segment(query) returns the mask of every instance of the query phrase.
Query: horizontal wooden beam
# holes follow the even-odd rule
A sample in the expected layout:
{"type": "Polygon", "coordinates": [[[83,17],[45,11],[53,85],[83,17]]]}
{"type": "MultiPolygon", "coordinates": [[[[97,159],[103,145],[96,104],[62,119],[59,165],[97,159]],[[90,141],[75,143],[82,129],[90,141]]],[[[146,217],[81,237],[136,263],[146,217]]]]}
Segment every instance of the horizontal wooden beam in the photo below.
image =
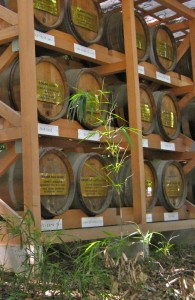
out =
{"type": "Polygon", "coordinates": [[[13,25],[17,25],[18,23],[18,14],[12,11],[1,5],[0,6],[0,19],[1,19],[7,22],[8,24],[13,25]]]}
{"type": "Polygon", "coordinates": [[[21,117],[20,113],[14,110],[10,107],[0,100],[0,116],[7,120],[9,123],[16,127],[20,127],[21,125],[21,117]]]}
{"type": "Polygon", "coordinates": [[[15,145],[13,144],[8,150],[6,154],[3,158],[0,165],[0,176],[2,176],[13,163],[19,158],[20,154],[16,153],[15,150],[15,145]]]}
{"type": "Polygon", "coordinates": [[[1,30],[0,33],[0,45],[7,43],[11,41],[18,36],[18,25],[14,25],[9,27],[8,27],[1,30]]]}
{"type": "Polygon", "coordinates": [[[9,128],[1,129],[0,132],[0,142],[2,143],[7,142],[14,141],[18,139],[21,139],[22,137],[22,132],[20,127],[12,127],[14,128],[9,128]]]}
{"type": "Polygon", "coordinates": [[[170,31],[174,32],[181,30],[184,30],[189,28],[189,22],[187,21],[182,22],[175,23],[169,24],[165,24],[172,30],[170,31]]]}
{"type": "Polygon", "coordinates": [[[195,18],[195,11],[189,8],[176,0],[159,0],[157,1],[165,7],[171,9],[176,12],[185,17],[189,19],[191,19],[195,18]]]}
{"type": "Polygon", "coordinates": [[[126,65],[125,61],[120,61],[122,62],[111,63],[113,64],[108,64],[92,68],[96,71],[101,75],[107,76],[110,75],[121,72],[125,71],[126,67],[126,65]]]}
{"type": "Polygon", "coordinates": [[[12,46],[11,43],[1,55],[0,58],[0,72],[2,72],[18,55],[18,52],[12,52],[12,46]]]}

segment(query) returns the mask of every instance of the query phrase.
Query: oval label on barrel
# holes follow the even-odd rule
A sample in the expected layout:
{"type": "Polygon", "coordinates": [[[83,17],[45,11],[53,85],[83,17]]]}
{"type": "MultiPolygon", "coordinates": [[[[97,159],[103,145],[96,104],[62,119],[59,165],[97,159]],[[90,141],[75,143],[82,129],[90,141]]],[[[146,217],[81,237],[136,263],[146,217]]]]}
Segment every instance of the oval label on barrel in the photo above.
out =
{"type": "Polygon", "coordinates": [[[161,117],[163,126],[171,128],[175,128],[176,123],[175,120],[175,114],[172,112],[165,111],[161,112],[161,117]]]}
{"type": "Polygon", "coordinates": [[[166,59],[172,61],[173,57],[173,48],[168,44],[164,42],[164,43],[159,41],[158,40],[156,44],[157,54],[158,56],[166,59]]]}
{"type": "Polygon", "coordinates": [[[149,105],[144,103],[142,103],[141,106],[141,117],[142,121],[147,122],[151,122],[152,120],[151,109],[149,105]]]}
{"type": "Polygon", "coordinates": [[[60,84],[43,80],[38,80],[37,83],[37,100],[43,102],[45,102],[57,105],[62,104],[64,99],[63,98],[63,86],[60,84]]]}
{"type": "Polygon", "coordinates": [[[58,0],[34,0],[33,2],[33,6],[34,8],[42,11],[47,12],[53,15],[57,16],[58,14],[58,0]]]}
{"type": "Polygon", "coordinates": [[[106,180],[102,179],[104,178],[92,177],[86,177],[82,176],[81,179],[81,189],[83,197],[105,197],[107,194],[107,187],[106,180]]]}
{"type": "Polygon", "coordinates": [[[95,32],[98,32],[98,27],[97,16],[94,14],[83,9],[79,7],[72,6],[71,8],[71,12],[74,25],[82,27],[86,29],[88,29],[95,32]]]}
{"type": "Polygon", "coordinates": [[[66,174],[50,173],[40,173],[40,194],[41,196],[50,195],[64,195],[64,196],[68,194],[68,185],[67,176],[66,174]]]}

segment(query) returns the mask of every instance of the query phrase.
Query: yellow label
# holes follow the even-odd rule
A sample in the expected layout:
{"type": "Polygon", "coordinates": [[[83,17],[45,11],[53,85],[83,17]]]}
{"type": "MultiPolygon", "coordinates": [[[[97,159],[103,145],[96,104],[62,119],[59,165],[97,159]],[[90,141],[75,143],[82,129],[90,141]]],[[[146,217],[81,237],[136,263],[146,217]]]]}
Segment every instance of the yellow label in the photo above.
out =
{"type": "Polygon", "coordinates": [[[164,112],[166,111],[162,112],[161,117],[163,126],[173,128],[175,128],[175,116],[173,112],[164,112]]]}
{"type": "Polygon", "coordinates": [[[173,57],[173,48],[169,45],[166,43],[164,43],[157,41],[156,46],[157,50],[157,54],[158,56],[166,59],[172,61],[173,57]]]}
{"type": "Polygon", "coordinates": [[[33,3],[33,7],[39,10],[44,11],[56,16],[58,15],[58,0],[34,0],[33,3]]]}
{"type": "Polygon", "coordinates": [[[146,197],[151,197],[153,193],[153,188],[152,190],[153,184],[154,183],[150,180],[145,180],[145,185],[146,197]]]}
{"type": "Polygon", "coordinates": [[[64,99],[63,98],[63,87],[62,85],[57,83],[40,80],[38,80],[37,83],[37,99],[38,101],[51,103],[57,105],[62,104],[64,99]]]}
{"type": "Polygon", "coordinates": [[[137,49],[144,50],[146,49],[146,40],[144,35],[140,33],[137,32],[136,35],[136,45],[137,49]]]}
{"type": "Polygon", "coordinates": [[[150,106],[147,104],[143,104],[142,102],[141,107],[141,117],[142,121],[149,122],[151,122],[152,117],[151,110],[150,106]]]}
{"type": "Polygon", "coordinates": [[[48,195],[62,195],[66,196],[68,193],[68,187],[67,178],[66,174],[50,173],[40,173],[40,194],[41,196],[48,195]]]}
{"type": "Polygon", "coordinates": [[[107,189],[106,182],[104,179],[96,177],[82,177],[81,180],[81,189],[83,197],[105,197],[107,193],[107,189]]]}
{"type": "Polygon", "coordinates": [[[180,182],[166,182],[166,190],[168,197],[172,197],[176,198],[181,196],[181,186],[180,182]]]}
{"type": "Polygon", "coordinates": [[[72,6],[71,8],[72,18],[74,25],[82,27],[90,30],[94,32],[98,32],[98,22],[97,17],[96,15],[89,12],[79,7],[72,6]]]}

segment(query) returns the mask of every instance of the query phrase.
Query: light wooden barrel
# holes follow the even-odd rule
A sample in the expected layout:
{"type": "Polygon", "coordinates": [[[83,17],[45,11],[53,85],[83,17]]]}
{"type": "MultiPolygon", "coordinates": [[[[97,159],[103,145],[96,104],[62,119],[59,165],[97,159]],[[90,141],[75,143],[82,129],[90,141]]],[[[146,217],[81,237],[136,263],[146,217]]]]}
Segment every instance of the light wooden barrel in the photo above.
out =
{"type": "Polygon", "coordinates": [[[158,197],[159,203],[163,206],[164,206],[167,211],[172,211],[180,208],[183,206],[186,199],[187,193],[187,184],[186,177],[184,173],[183,169],[180,163],[176,161],[172,160],[155,160],[151,162],[156,170],[158,181],[158,197]]]}
{"type": "Polygon", "coordinates": [[[173,35],[172,31],[165,25],[164,24],[160,24],[152,27],[150,29],[151,44],[150,51],[150,55],[149,57],[152,64],[156,65],[161,72],[165,73],[169,71],[173,71],[176,65],[177,59],[177,49],[176,42],[173,35]]]}
{"type": "MultiPolygon", "coordinates": [[[[127,89],[127,85],[124,83],[122,84],[116,84],[108,86],[107,88],[111,93],[111,100],[114,111],[114,117],[113,115],[114,123],[115,125],[119,127],[124,126],[129,126],[128,105],[127,89]]],[[[155,104],[152,92],[151,91],[145,84],[141,83],[140,83],[139,87],[140,95],[141,112],[142,130],[143,135],[147,135],[153,132],[154,131],[155,121],[155,110],[156,112],[155,104]]]]}
{"type": "MultiPolygon", "coordinates": [[[[121,189],[120,193],[115,190],[113,194],[112,205],[112,206],[117,207],[129,207],[133,206],[132,185],[132,176],[134,176],[132,173],[131,163],[131,159],[130,158],[126,158],[118,174],[114,174],[113,176],[115,183],[120,185],[121,189]]],[[[144,163],[145,186],[145,199],[146,211],[150,211],[156,204],[157,200],[157,188],[158,190],[157,175],[155,169],[152,164],[149,160],[145,160],[144,163]]]]}
{"type": "MultiPolygon", "coordinates": [[[[33,3],[34,8],[34,12],[35,28],[38,30],[43,31],[47,31],[52,29],[59,28],[63,20],[64,15],[65,11],[65,7],[64,0],[34,0],[33,3]]],[[[17,12],[17,1],[15,0],[4,0],[5,4],[6,7],[16,12],[17,12]]]]}
{"type": "Polygon", "coordinates": [[[191,78],[193,77],[192,64],[191,52],[191,48],[189,48],[182,57],[177,63],[177,64],[174,71],[178,73],[188,77],[191,78]]]}
{"type": "MultiPolygon", "coordinates": [[[[72,168],[69,161],[64,153],[58,149],[54,148],[47,148],[40,150],[39,160],[40,168],[40,187],[41,209],[41,213],[44,218],[52,218],[53,216],[60,215],[70,207],[72,203],[75,191],[74,177],[72,168]]],[[[20,159],[9,168],[9,169],[0,179],[0,197],[3,200],[15,210],[23,210],[23,180],[22,159],[20,159]]]]}
{"type": "MultiPolygon", "coordinates": [[[[125,50],[124,45],[123,22],[122,12],[113,12],[105,15],[104,20],[104,26],[103,39],[102,37],[103,44],[109,48],[120,52],[124,52],[125,50]]],[[[135,16],[136,38],[136,42],[138,61],[145,61],[148,59],[149,55],[150,42],[149,31],[147,24],[142,16],[137,12],[135,12],[135,16]]]]}
{"type": "Polygon", "coordinates": [[[104,158],[100,154],[94,153],[75,153],[67,153],[68,158],[71,163],[75,175],[76,181],[76,191],[75,196],[72,207],[82,209],[87,215],[92,216],[100,214],[106,210],[109,206],[112,199],[113,190],[107,179],[107,172],[105,168],[107,164],[104,158]]]}
{"type": "Polygon", "coordinates": [[[177,100],[175,96],[170,92],[166,91],[162,92],[161,91],[157,91],[153,93],[153,94],[156,105],[156,106],[155,129],[153,130],[161,136],[163,140],[168,141],[170,141],[177,138],[180,132],[181,121],[181,117],[177,100]]]}
{"type": "MultiPolygon", "coordinates": [[[[77,119],[85,128],[90,129],[96,128],[104,122],[106,118],[109,106],[108,103],[108,99],[106,95],[101,96],[100,90],[102,90],[103,85],[103,81],[101,76],[96,72],[88,68],[84,68],[80,69],[69,69],[65,71],[66,76],[71,95],[75,95],[80,91],[93,95],[89,98],[84,97],[80,97],[84,104],[77,108],[77,111],[75,115],[77,119]],[[78,111],[84,111],[82,115],[79,119],[77,116],[78,111]],[[99,98],[93,96],[96,94],[99,98]]],[[[74,110],[73,112],[70,111],[71,115],[74,115],[74,110]]]]}
{"type": "Polygon", "coordinates": [[[100,5],[97,1],[93,0],[89,0],[85,1],[81,0],[65,0],[65,11],[64,18],[62,24],[60,28],[64,31],[73,35],[78,42],[83,45],[87,46],[91,44],[96,43],[100,40],[103,32],[103,19],[100,5]]]}
{"type": "MultiPolygon", "coordinates": [[[[63,117],[66,113],[68,105],[69,89],[67,84],[65,75],[63,70],[54,58],[48,57],[39,57],[36,61],[37,94],[37,102],[38,116],[41,121],[48,123],[63,117]]],[[[11,106],[15,109],[19,111],[21,110],[20,89],[20,81],[19,60],[14,60],[16,61],[12,64],[4,71],[0,75],[0,98],[6,103],[11,106]]]]}
{"type": "Polygon", "coordinates": [[[195,140],[195,102],[189,102],[183,110],[182,109],[181,118],[182,130],[183,134],[194,140],[195,140]]]}

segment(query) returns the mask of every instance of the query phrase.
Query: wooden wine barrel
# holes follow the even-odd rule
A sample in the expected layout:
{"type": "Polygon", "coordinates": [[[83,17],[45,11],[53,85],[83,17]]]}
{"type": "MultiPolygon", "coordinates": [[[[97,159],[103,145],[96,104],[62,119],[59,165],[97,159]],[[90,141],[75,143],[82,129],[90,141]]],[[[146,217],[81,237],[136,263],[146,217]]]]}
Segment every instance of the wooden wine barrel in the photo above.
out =
{"type": "MultiPolygon", "coordinates": [[[[112,206],[117,207],[129,207],[133,206],[132,185],[132,178],[133,174],[132,173],[131,162],[130,158],[126,158],[118,174],[114,174],[113,176],[114,180],[117,185],[119,184],[120,186],[121,191],[119,192],[115,190],[113,194],[112,205],[112,206]]],[[[157,201],[157,188],[158,190],[157,175],[155,169],[150,161],[146,160],[144,162],[145,185],[145,197],[146,211],[150,211],[155,205],[157,201]]]]}
{"type": "Polygon", "coordinates": [[[78,95],[77,99],[79,100],[80,105],[75,108],[70,110],[71,102],[69,106],[70,117],[75,115],[76,118],[85,128],[90,129],[96,128],[104,122],[106,118],[109,106],[108,101],[107,94],[101,95],[101,91],[103,86],[103,81],[101,76],[96,72],[88,68],[83,68],[81,69],[67,69],[65,72],[67,80],[71,95],[74,96],[78,95]]]}
{"type": "Polygon", "coordinates": [[[63,21],[60,29],[68,33],[72,34],[79,43],[85,46],[87,46],[91,44],[96,43],[100,40],[103,32],[103,19],[100,5],[97,1],[93,0],[89,0],[85,1],[81,0],[65,0],[65,12],[63,21]]]}
{"type": "MultiPolygon", "coordinates": [[[[113,120],[114,118],[114,124],[119,127],[124,126],[129,126],[128,108],[127,85],[123,83],[122,84],[118,84],[110,85],[106,88],[111,92],[111,96],[112,100],[111,100],[114,113],[113,120]]],[[[143,135],[147,135],[153,132],[155,124],[155,109],[156,111],[153,95],[149,88],[144,84],[140,83],[139,87],[140,93],[141,109],[142,131],[143,135]]]]}
{"type": "Polygon", "coordinates": [[[194,206],[195,204],[195,179],[194,181],[195,175],[195,168],[194,168],[186,175],[187,179],[187,200],[191,202],[194,206]]]}
{"type": "Polygon", "coordinates": [[[180,74],[188,77],[191,78],[193,77],[192,66],[191,49],[192,48],[189,48],[177,63],[177,64],[174,71],[180,74]]]}
{"type": "Polygon", "coordinates": [[[76,191],[75,196],[72,207],[82,209],[87,215],[92,216],[100,214],[106,210],[109,206],[112,198],[113,190],[107,179],[107,172],[105,168],[107,164],[104,158],[100,154],[94,153],[67,153],[68,158],[71,163],[75,175],[76,181],[76,191]]]}
{"type": "MultiPolygon", "coordinates": [[[[39,57],[36,61],[37,94],[37,102],[38,116],[41,121],[48,123],[63,117],[66,113],[68,105],[69,89],[67,84],[65,75],[63,70],[54,58],[48,57],[39,57]]],[[[15,109],[19,111],[21,110],[20,91],[19,64],[19,60],[15,60],[7,69],[0,74],[0,98],[7,104],[11,106],[15,109]]]]}
{"type": "Polygon", "coordinates": [[[173,71],[176,65],[177,59],[177,49],[176,42],[173,35],[172,31],[165,25],[164,24],[160,24],[150,28],[151,45],[150,50],[150,55],[149,57],[152,64],[156,65],[161,72],[165,73],[169,71],[173,71]]]}
{"type": "MultiPolygon", "coordinates": [[[[65,11],[65,7],[64,0],[34,0],[33,3],[34,8],[34,12],[35,28],[38,30],[43,31],[47,31],[52,29],[59,28],[63,20],[64,15],[65,11]]],[[[17,1],[15,0],[4,0],[5,4],[5,6],[13,11],[17,12],[17,1]]]]}
{"type": "Polygon", "coordinates": [[[170,92],[166,91],[157,91],[153,93],[153,94],[156,105],[156,106],[155,129],[153,130],[161,136],[163,140],[168,141],[170,141],[177,138],[180,132],[181,121],[181,117],[177,100],[175,96],[170,92]]]}
{"type": "Polygon", "coordinates": [[[186,177],[184,173],[183,169],[180,163],[176,161],[172,160],[168,161],[169,160],[162,161],[164,160],[155,160],[151,162],[156,170],[158,181],[158,199],[161,205],[164,206],[167,211],[172,211],[180,208],[183,206],[186,199],[187,193],[187,184],[186,177]]]}
{"type": "MultiPolygon", "coordinates": [[[[58,149],[54,148],[47,148],[40,150],[40,156],[39,160],[40,164],[40,186],[41,208],[41,213],[44,218],[50,218],[54,216],[62,214],[65,211],[71,206],[73,199],[75,191],[74,177],[72,168],[66,156],[63,152],[58,149]]],[[[20,159],[15,163],[14,163],[4,175],[0,177],[0,198],[4,201],[15,210],[23,210],[23,182],[22,159],[20,159]]]]}
{"type": "Polygon", "coordinates": [[[194,140],[195,140],[195,102],[189,102],[183,110],[182,109],[181,118],[182,130],[183,134],[194,140]]]}
{"type": "MultiPolygon", "coordinates": [[[[123,20],[122,13],[120,12],[113,12],[105,15],[104,20],[104,26],[103,39],[102,37],[103,44],[109,48],[124,53],[125,50],[124,45],[123,24],[123,20]]],[[[138,60],[139,62],[148,60],[149,54],[150,43],[149,30],[147,24],[142,16],[137,12],[135,12],[135,16],[136,38],[136,43],[138,60]]]]}

